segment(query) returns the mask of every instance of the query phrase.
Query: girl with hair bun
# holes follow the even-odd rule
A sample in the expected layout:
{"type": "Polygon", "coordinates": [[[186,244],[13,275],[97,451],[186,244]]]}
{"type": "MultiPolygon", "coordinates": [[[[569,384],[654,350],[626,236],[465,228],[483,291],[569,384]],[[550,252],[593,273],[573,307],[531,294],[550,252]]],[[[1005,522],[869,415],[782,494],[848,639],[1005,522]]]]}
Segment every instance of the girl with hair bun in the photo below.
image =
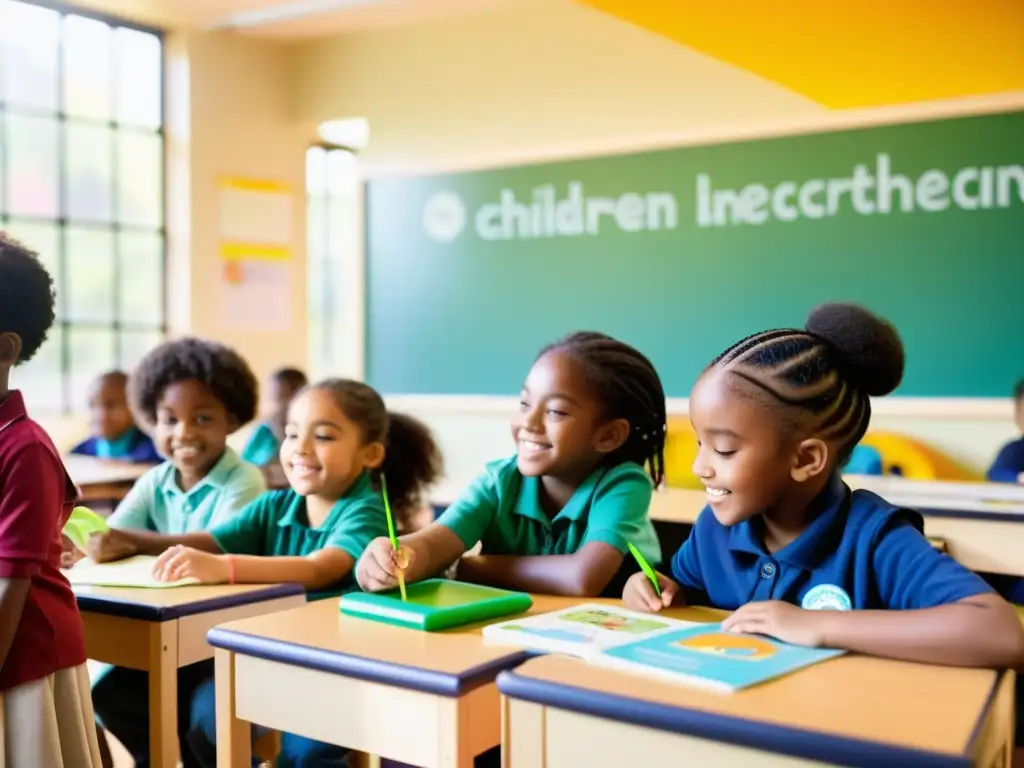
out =
{"type": "Polygon", "coordinates": [[[733,344],[707,367],[690,393],[689,414],[700,444],[693,471],[705,484],[708,502],[691,534],[671,561],[671,579],[661,575],[661,598],[642,573],[630,578],[623,600],[633,609],[657,611],[671,604],[702,604],[735,611],[721,624],[725,630],[766,635],[794,644],[839,648],[880,656],[950,665],[997,667],[1024,667],[1024,629],[1014,611],[981,578],[929,545],[919,513],[897,507],[870,492],[849,490],[839,471],[868,428],[871,412],[870,397],[889,394],[901,383],[904,365],[903,346],[895,327],[860,306],[831,302],[812,311],[804,329],[769,330],[733,344]]]}

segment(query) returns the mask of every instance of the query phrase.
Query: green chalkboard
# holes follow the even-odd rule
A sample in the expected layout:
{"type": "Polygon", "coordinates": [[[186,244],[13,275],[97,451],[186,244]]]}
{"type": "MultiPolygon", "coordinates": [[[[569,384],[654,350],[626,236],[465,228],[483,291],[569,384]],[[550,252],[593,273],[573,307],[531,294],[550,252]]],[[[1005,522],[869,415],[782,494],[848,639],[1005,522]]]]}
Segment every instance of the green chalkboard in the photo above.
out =
{"type": "Polygon", "coordinates": [[[539,346],[577,328],[601,330],[636,345],[654,360],[670,396],[686,396],[703,366],[726,346],[749,333],[772,327],[800,325],[809,309],[825,300],[859,300],[896,323],[907,345],[908,365],[900,396],[1004,396],[1024,372],[1024,112],[746,141],[425,177],[372,179],[367,185],[367,372],[369,381],[385,393],[510,394],[517,392],[539,346]]]}

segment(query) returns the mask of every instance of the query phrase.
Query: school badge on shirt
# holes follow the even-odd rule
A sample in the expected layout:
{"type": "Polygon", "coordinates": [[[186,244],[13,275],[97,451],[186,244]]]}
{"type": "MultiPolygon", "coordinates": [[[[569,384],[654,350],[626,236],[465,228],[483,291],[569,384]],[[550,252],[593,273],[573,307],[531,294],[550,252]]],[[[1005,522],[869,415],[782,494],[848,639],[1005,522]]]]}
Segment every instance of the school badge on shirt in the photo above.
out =
{"type": "Polygon", "coordinates": [[[814,587],[806,593],[801,602],[801,608],[808,610],[839,610],[848,611],[852,609],[852,602],[847,592],[840,587],[832,584],[822,584],[814,587]]]}

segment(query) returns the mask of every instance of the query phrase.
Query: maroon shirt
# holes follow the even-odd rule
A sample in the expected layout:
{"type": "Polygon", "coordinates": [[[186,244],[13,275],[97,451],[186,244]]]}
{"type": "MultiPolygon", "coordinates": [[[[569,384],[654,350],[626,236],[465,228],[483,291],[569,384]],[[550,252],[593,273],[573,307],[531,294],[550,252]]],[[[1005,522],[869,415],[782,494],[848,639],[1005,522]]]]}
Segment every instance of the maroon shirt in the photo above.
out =
{"type": "Polygon", "coordinates": [[[49,675],[59,670],[83,664],[86,659],[83,626],[70,585],[60,570],[62,547],[61,531],[73,508],[76,491],[50,438],[40,426],[28,418],[21,393],[13,390],[0,404],[0,579],[30,579],[29,593],[10,650],[0,670],[0,692],[49,675]]]}

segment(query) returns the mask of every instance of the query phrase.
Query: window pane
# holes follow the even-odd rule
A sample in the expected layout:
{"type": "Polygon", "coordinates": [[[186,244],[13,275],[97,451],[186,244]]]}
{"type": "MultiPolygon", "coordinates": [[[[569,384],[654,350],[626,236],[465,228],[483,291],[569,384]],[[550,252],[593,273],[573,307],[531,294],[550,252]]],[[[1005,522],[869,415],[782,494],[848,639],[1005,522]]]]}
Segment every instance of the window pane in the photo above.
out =
{"type": "Polygon", "coordinates": [[[63,295],[60,289],[60,240],[58,227],[55,222],[16,219],[12,219],[7,227],[11,234],[25,245],[39,254],[40,260],[48,270],[54,283],[54,288],[57,294],[57,317],[64,316],[63,295]]]}
{"type": "Polygon", "coordinates": [[[116,120],[121,123],[157,129],[161,125],[162,105],[162,48],[159,38],[155,35],[125,28],[118,28],[114,31],[117,81],[116,88],[116,120]]]}
{"type": "Polygon", "coordinates": [[[110,221],[112,216],[112,150],[113,132],[108,126],[72,122],[65,124],[66,139],[65,200],[67,217],[74,221],[110,221]]]}
{"type": "Polygon", "coordinates": [[[158,229],[163,226],[162,204],[163,194],[163,145],[159,135],[123,130],[119,133],[118,164],[118,217],[121,223],[158,229]]]}
{"type": "Polygon", "coordinates": [[[120,340],[120,354],[119,367],[123,370],[130,373],[145,354],[146,354],[163,341],[162,333],[156,332],[122,332],[120,340]]]}
{"type": "Polygon", "coordinates": [[[114,241],[112,233],[105,230],[69,227],[66,234],[67,256],[68,317],[73,322],[113,322],[115,318],[115,293],[116,287],[114,241]]]}
{"type": "Polygon", "coordinates": [[[308,227],[307,240],[307,249],[310,260],[325,258],[328,251],[327,236],[327,221],[326,217],[327,197],[312,197],[308,199],[307,216],[308,227]]]}
{"type": "Polygon", "coordinates": [[[58,214],[58,186],[59,182],[58,163],[58,122],[53,118],[18,115],[9,112],[6,116],[6,135],[8,155],[6,159],[8,207],[9,213],[55,218],[58,214]]]}
{"type": "Polygon", "coordinates": [[[87,394],[89,385],[96,376],[115,367],[115,332],[111,329],[90,329],[71,327],[69,331],[71,404],[75,411],[84,410],[87,406],[87,394]]]}
{"type": "Polygon", "coordinates": [[[328,194],[337,197],[354,197],[359,182],[357,157],[352,153],[344,150],[333,150],[328,153],[327,162],[327,182],[328,194]]]}
{"type": "Polygon", "coordinates": [[[60,326],[55,325],[50,331],[46,340],[32,359],[28,362],[15,368],[12,373],[13,386],[23,391],[29,412],[58,412],[63,410],[63,387],[61,355],[62,332],[60,326]]]}
{"type": "Polygon", "coordinates": [[[124,232],[120,236],[120,319],[126,323],[160,327],[162,323],[164,298],[163,238],[157,234],[124,232]]]}
{"type": "Polygon", "coordinates": [[[51,110],[57,109],[58,81],[59,13],[22,2],[0,2],[0,50],[4,58],[2,63],[3,79],[0,89],[8,103],[51,110]]]}
{"type": "Polygon", "coordinates": [[[104,120],[112,119],[112,90],[111,86],[112,64],[111,28],[103,22],[75,15],[65,17],[64,32],[64,91],[65,110],[69,115],[104,120]]]}
{"type": "Polygon", "coordinates": [[[312,196],[325,194],[326,190],[326,150],[321,147],[312,147],[307,150],[306,159],[306,175],[307,193],[312,196]]]}

